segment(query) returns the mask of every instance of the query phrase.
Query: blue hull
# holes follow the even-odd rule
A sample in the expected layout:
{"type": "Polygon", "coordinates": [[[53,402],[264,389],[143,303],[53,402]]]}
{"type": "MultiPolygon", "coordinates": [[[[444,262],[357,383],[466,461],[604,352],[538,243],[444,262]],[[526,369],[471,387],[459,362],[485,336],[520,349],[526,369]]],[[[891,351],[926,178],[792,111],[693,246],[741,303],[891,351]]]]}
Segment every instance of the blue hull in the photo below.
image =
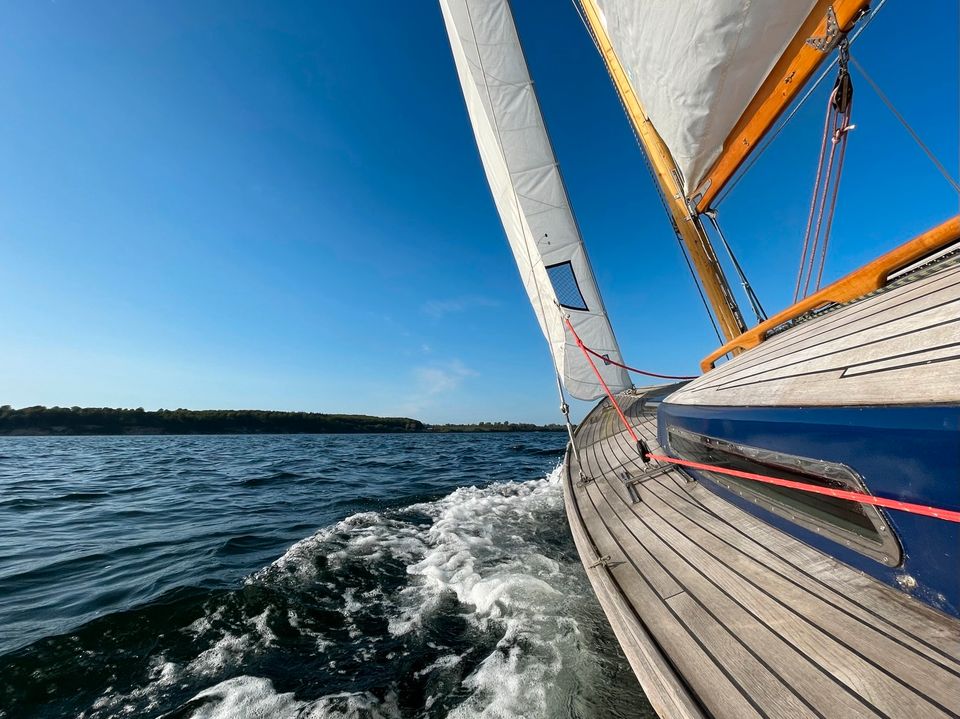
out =
{"type": "MultiPolygon", "coordinates": [[[[665,448],[670,427],[758,448],[846,465],[855,471],[874,495],[954,510],[960,509],[960,406],[784,407],[704,407],[663,402],[659,409],[659,441],[665,448]]],[[[902,565],[892,568],[739,496],[701,472],[687,470],[703,484],[727,500],[797,538],[898,589],[906,589],[923,602],[960,618],[960,524],[898,511],[884,511],[888,524],[894,531],[903,549],[902,565]]]]}

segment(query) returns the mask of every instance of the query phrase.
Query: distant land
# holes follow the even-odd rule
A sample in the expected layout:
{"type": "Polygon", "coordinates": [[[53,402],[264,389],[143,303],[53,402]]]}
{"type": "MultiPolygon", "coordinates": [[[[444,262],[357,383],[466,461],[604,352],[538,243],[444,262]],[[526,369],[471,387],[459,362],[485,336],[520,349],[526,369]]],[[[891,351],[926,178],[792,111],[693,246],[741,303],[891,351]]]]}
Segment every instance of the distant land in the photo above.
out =
{"type": "Polygon", "coordinates": [[[505,422],[483,422],[476,424],[430,425],[415,419],[399,417],[250,410],[189,410],[185,409],[148,411],[141,409],[58,407],[35,406],[16,409],[6,405],[0,407],[0,436],[61,435],[164,435],[187,434],[301,434],[368,433],[564,431],[563,425],[541,425],[505,422]]]}

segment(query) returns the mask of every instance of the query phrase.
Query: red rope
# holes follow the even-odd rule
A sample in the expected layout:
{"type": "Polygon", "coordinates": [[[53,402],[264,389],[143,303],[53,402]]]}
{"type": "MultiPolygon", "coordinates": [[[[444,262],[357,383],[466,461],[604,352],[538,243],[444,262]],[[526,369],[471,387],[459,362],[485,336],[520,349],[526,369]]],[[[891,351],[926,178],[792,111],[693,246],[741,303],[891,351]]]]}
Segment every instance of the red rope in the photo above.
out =
{"type": "Polygon", "coordinates": [[[816,486],[794,481],[777,478],[680,459],[650,453],[646,456],[651,459],[701,470],[720,473],[741,478],[827,496],[863,503],[954,522],[960,523],[960,511],[955,511],[879,497],[862,493],[816,486]]]}
{"type": "MultiPolygon", "coordinates": [[[[644,458],[706,471],[714,472],[811,493],[902,511],[909,513],[960,523],[960,511],[950,510],[885,498],[857,492],[815,486],[809,484],[701,463],[640,451],[644,458]]],[[[640,441],[615,397],[604,380],[590,355],[601,356],[586,347],[575,330],[569,318],[565,318],[565,322],[579,348],[580,348],[630,436],[638,447],[646,447],[640,441]]]]}
{"type": "Polygon", "coordinates": [[[583,343],[579,336],[576,332],[569,318],[565,317],[565,322],[575,340],[594,372],[597,378],[617,412],[623,424],[633,440],[639,447],[640,442],[632,427],[628,421],[619,404],[616,400],[613,394],[604,380],[590,355],[590,351],[583,343]]]}
{"type": "Polygon", "coordinates": [[[634,368],[618,362],[604,355],[600,354],[594,350],[580,343],[581,348],[593,356],[601,359],[608,363],[638,374],[657,378],[681,380],[691,380],[696,379],[697,375],[691,376],[678,376],[655,373],[634,368]]]}

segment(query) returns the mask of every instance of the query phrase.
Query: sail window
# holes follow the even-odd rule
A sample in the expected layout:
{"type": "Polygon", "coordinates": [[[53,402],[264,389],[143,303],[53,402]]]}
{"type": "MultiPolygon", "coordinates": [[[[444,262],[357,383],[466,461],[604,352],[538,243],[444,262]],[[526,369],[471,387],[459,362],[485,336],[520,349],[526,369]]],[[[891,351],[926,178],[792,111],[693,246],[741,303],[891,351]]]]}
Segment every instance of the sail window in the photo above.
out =
{"type": "MultiPolygon", "coordinates": [[[[903,559],[900,545],[880,511],[874,506],[712,472],[702,472],[707,477],[729,490],[769,511],[889,566],[898,566],[903,559]]],[[[864,493],[868,491],[860,477],[846,465],[791,455],[738,444],[674,427],[668,427],[669,448],[679,458],[720,467],[769,476],[817,486],[864,493]]]]}
{"type": "Polygon", "coordinates": [[[584,311],[589,310],[582,294],[570,261],[567,261],[545,267],[558,301],[565,308],[584,311]]]}

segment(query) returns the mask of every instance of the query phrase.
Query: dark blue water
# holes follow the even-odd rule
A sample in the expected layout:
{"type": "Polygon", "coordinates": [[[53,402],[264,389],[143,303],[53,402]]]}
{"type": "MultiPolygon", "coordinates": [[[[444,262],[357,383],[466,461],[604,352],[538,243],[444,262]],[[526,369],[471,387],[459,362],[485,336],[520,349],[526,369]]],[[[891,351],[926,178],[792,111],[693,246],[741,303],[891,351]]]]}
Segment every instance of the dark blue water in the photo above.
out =
{"type": "Polygon", "coordinates": [[[651,715],[596,602],[568,533],[556,469],[565,443],[563,434],[0,438],[0,717],[158,717],[173,718],[282,717],[603,717],[651,715]]]}

